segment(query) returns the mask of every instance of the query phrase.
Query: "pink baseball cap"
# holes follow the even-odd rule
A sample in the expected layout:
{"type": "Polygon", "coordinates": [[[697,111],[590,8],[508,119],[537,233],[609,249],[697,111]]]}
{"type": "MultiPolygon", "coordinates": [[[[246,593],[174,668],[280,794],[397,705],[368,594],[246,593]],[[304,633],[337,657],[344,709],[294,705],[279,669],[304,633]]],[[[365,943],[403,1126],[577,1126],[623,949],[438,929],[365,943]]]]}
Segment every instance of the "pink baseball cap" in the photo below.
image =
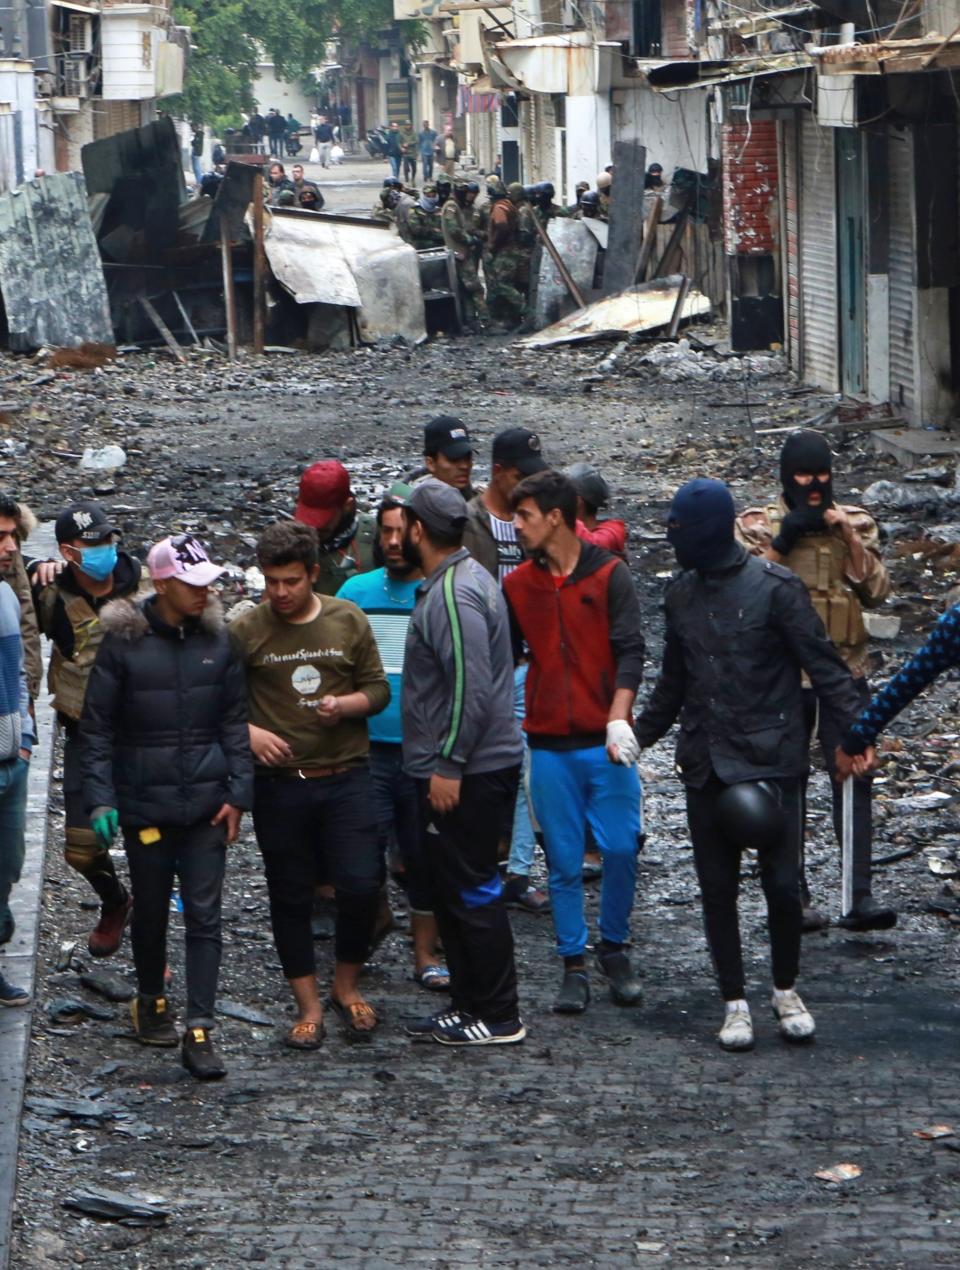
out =
{"type": "Polygon", "coordinates": [[[173,578],[190,586],[205,587],[211,584],[225,572],[224,568],[211,562],[201,541],[188,533],[162,539],[150,549],[147,559],[148,570],[153,581],[173,578]]]}

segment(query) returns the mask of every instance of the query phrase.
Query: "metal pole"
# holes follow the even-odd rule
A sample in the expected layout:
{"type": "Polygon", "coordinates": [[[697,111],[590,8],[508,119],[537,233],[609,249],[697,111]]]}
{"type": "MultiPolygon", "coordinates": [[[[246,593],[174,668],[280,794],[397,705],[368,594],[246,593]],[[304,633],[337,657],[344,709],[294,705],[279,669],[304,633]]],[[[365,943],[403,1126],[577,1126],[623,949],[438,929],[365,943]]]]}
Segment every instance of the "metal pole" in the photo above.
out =
{"type": "Polygon", "coordinates": [[[847,917],[853,908],[853,852],[854,806],[853,802],[854,786],[854,779],[851,775],[844,781],[842,789],[842,900],[841,904],[842,916],[847,917]]]}
{"type": "Polygon", "coordinates": [[[232,266],[232,251],[229,237],[227,219],[225,215],[221,215],[220,236],[228,352],[229,360],[234,361],[237,355],[237,321],[234,282],[232,266]]]}
{"type": "Polygon", "coordinates": [[[264,351],[265,338],[266,296],[265,284],[266,274],[266,265],[264,245],[264,210],[262,193],[263,177],[261,170],[254,175],[253,190],[253,214],[254,236],[253,269],[253,334],[254,352],[261,355],[264,351]]]}

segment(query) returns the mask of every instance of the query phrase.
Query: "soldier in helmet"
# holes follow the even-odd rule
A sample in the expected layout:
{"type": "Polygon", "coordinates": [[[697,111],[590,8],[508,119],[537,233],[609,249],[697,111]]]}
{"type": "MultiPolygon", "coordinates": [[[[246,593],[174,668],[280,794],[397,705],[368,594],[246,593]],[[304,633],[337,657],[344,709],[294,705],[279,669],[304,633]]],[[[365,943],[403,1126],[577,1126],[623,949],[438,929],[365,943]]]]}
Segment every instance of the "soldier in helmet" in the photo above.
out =
{"type": "Polygon", "coordinates": [[[513,182],[508,187],[508,195],[517,212],[517,240],[519,264],[517,279],[517,285],[526,298],[529,294],[533,254],[539,239],[536,227],[534,211],[529,201],[527,191],[529,187],[524,187],[520,182],[513,182]]]}
{"type": "Polygon", "coordinates": [[[483,287],[476,268],[476,252],[480,245],[480,240],[474,233],[468,217],[466,181],[458,179],[454,184],[452,194],[443,205],[441,213],[441,225],[444,243],[455,258],[465,324],[469,327],[476,327],[477,322],[486,320],[488,313],[483,287]]]}
{"type": "Polygon", "coordinates": [[[505,326],[512,329],[523,321],[526,314],[526,298],[518,285],[521,268],[521,255],[517,239],[517,213],[500,178],[492,176],[487,178],[487,192],[490,205],[486,243],[483,259],[488,303],[492,316],[501,320],[505,326]]]}
{"type": "Polygon", "coordinates": [[[772,1006],[784,1041],[808,1042],[816,1032],[813,1017],[797,992],[802,928],[799,851],[802,783],[809,764],[800,673],[807,673],[821,707],[843,729],[857,715],[860,700],[853,678],[826,632],[802,581],[781,564],[751,556],[735,538],[735,508],[730,490],[720,481],[699,478],[684,485],[673,498],[666,531],[682,571],[668,586],[665,599],[666,629],[661,673],[635,728],[642,748],[660,740],[680,716],[676,760],[686,791],[688,819],[708,941],[726,1008],[718,1039],[724,1049],[751,1049],[755,1039],[746,989],[737,907],[743,848],[755,847],[767,906],[773,982],[772,1006]]]}
{"type": "Polygon", "coordinates": [[[551,182],[546,181],[538,183],[534,188],[534,211],[541,224],[545,226],[550,219],[558,217],[568,217],[570,214],[569,210],[554,203],[555,188],[551,182]]]}
{"type": "MultiPolygon", "coordinates": [[[[750,551],[785,565],[803,581],[835,647],[853,673],[862,707],[871,699],[865,673],[868,651],[862,609],[878,607],[890,592],[889,576],[880,556],[878,528],[873,518],[860,506],[838,504],[834,499],[831,448],[822,434],[800,430],[788,437],[781,452],[781,496],[774,505],[749,508],[738,519],[738,535],[750,551]]],[[[840,918],[840,925],[853,930],[886,929],[896,924],[897,912],[873,899],[871,880],[872,830],[872,784],[869,775],[854,780],[853,910],[840,918]]],[[[828,716],[819,717],[812,688],[804,688],[808,740],[816,731],[830,776],[835,774],[834,753],[842,738],[828,716]]],[[[828,921],[812,904],[804,868],[801,875],[805,930],[817,930],[828,921]]],[[[839,842],[842,838],[842,787],[831,780],[835,829],[839,842]]]]}
{"type": "Polygon", "coordinates": [[[422,188],[419,200],[406,214],[406,231],[407,239],[418,251],[444,246],[444,235],[441,227],[439,201],[436,183],[427,183],[422,188]]]}
{"type": "Polygon", "coordinates": [[[598,191],[588,190],[582,194],[577,210],[572,215],[577,219],[606,219],[602,214],[600,198],[598,191]]]}

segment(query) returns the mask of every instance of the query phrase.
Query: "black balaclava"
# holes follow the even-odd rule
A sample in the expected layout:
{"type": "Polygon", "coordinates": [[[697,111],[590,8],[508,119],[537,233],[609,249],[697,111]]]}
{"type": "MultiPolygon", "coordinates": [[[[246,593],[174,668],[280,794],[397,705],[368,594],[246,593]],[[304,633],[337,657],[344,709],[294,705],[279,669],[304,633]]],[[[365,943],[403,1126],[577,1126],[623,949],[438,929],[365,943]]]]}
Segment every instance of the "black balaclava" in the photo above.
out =
{"type": "Polygon", "coordinates": [[[816,480],[816,474],[822,472],[832,472],[832,454],[828,443],[822,435],[811,431],[797,431],[788,437],[781,451],[780,470],[784,499],[791,510],[806,511],[814,518],[822,519],[823,510],[833,505],[832,476],[824,482],[816,480]],[[794,476],[800,471],[813,474],[815,479],[808,485],[802,486],[796,483],[794,476]],[[823,502],[817,507],[809,507],[808,498],[811,492],[820,492],[823,502]]]}
{"type": "Polygon", "coordinates": [[[721,481],[705,478],[697,478],[682,486],[674,496],[669,515],[667,537],[674,548],[680,568],[707,572],[724,567],[735,558],[736,547],[734,531],[735,505],[729,488],[721,481]]]}

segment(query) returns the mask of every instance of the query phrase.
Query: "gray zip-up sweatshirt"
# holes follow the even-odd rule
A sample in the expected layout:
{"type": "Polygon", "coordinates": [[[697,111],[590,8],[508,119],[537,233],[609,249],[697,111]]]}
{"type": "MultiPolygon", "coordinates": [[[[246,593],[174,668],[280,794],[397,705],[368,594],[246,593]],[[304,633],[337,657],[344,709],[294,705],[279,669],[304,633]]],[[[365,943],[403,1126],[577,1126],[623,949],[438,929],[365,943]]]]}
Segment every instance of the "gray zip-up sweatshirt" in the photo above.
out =
{"type": "Polygon", "coordinates": [[[25,669],[24,651],[20,623],[20,602],[8,583],[0,580],[0,762],[6,762],[16,757],[21,749],[32,750],[35,739],[35,731],[29,711],[30,700],[25,669]]]}
{"type": "Polygon", "coordinates": [[[435,773],[452,778],[504,769],[521,764],[522,741],[513,706],[513,661],[508,615],[500,590],[490,575],[462,548],[451,555],[421,584],[406,640],[402,686],[403,757],[406,770],[415,778],[427,779],[435,773]]]}

